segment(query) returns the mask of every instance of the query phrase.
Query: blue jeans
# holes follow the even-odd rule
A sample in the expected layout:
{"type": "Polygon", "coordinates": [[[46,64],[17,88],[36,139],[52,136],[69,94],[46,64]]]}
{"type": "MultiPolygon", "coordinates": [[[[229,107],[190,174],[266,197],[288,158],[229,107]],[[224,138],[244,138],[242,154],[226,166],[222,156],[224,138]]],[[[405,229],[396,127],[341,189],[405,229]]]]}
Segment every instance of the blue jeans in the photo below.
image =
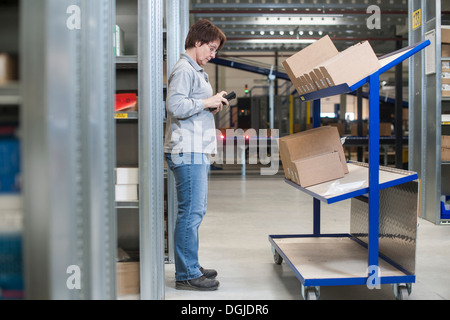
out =
{"type": "Polygon", "coordinates": [[[199,242],[198,229],[206,213],[207,201],[208,176],[210,165],[209,159],[207,155],[199,153],[186,153],[178,155],[173,155],[169,153],[165,153],[167,163],[175,178],[178,206],[178,214],[175,228],[174,241],[174,248],[176,276],[176,280],[179,281],[194,279],[202,276],[198,259],[199,242]]]}

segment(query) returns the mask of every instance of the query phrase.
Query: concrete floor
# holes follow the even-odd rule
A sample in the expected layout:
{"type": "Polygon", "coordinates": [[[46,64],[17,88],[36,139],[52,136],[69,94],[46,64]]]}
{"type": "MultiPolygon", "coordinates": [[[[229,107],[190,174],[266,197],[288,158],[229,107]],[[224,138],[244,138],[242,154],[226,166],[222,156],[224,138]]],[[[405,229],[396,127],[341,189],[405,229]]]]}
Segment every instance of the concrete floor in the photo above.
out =
{"type": "MultiPolygon", "coordinates": [[[[220,287],[217,291],[207,292],[175,290],[174,264],[166,264],[165,275],[166,282],[165,295],[166,300],[196,300],[200,299],[219,300],[302,300],[300,282],[284,261],[281,265],[275,265],[268,235],[297,234],[312,234],[312,198],[285,183],[282,175],[272,176],[249,175],[245,176],[217,174],[212,173],[210,178],[207,214],[200,228],[200,263],[207,268],[215,268],[219,274],[220,287]]],[[[450,300],[450,225],[435,225],[423,219],[419,219],[416,259],[416,282],[413,286],[409,300],[450,300]]],[[[382,299],[395,300],[391,285],[382,285],[380,289],[369,290],[366,286],[351,286],[321,287],[320,300],[356,299],[382,299]]],[[[346,200],[332,205],[322,204],[322,224],[321,229],[323,233],[349,233],[350,200],[346,200]]]]}

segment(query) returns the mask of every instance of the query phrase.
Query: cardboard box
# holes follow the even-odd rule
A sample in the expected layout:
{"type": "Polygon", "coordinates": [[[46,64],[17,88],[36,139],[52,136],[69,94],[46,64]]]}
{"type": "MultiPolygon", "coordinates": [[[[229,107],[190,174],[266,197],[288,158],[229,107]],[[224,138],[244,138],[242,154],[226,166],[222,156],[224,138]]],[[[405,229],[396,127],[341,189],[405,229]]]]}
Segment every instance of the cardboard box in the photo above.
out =
{"type": "Polygon", "coordinates": [[[138,185],[134,184],[116,184],[115,187],[115,200],[118,201],[137,201],[138,199],[138,185]]]}
{"type": "Polygon", "coordinates": [[[450,57],[450,44],[442,44],[441,47],[441,56],[442,58],[446,58],[450,57]]]}
{"type": "Polygon", "coordinates": [[[0,85],[3,85],[9,82],[16,81],[18,80],[18,67],[16,59],[12,56],[8,54],[4,53],[0,53],[0,85]]]}
{"type": "MultiPolygon", "coordinates": [[[[350,127],[351,135],[352,136],[358,136],[358,124],[356,123],[351,123],[350,127]]],[[[363,122],[362,125],[362,136],[367,136],[368,134],[368,124],[363,122]]]]}
{"type": "Polygon", "coordinates": [[[121,295],[140,294],[140,266],[139,262],[116,262],[117,284],[117,294],[121,295]]]}
{"type": "Polygon", "coordinates": [[[450,44],[450,29],[442,27],[441,30],[441,43],[443,43],[450,44]]]}
{"type": "Polygon", "coordinates": [[[441,148],[441,161],[450,161],[450,148],[441,148]]]}
{"type": "Polygon", "coordinates": [[[336,179],[344,174],[348,173],[348,169],[343,149],[337,127],[325,126],[304,131],[280,138],[279,143],[280,156],[285,174],[286,178],[298,184],[303,187],[336,179]],[[336,169],[338,165],[342,168],[343,171],[336,169]]]}
{"type": "Polygon", "coordinates": [[[351,86],[381,68],[381,65],[376,55],[368,41],[365,41],[354,45],[341,52],[330,59],[320,64],[319,69],[322,74],[326,79],[329,86],[333,86],[346,83],[351,86]]]}
{"type": "Polygon", "coordinates": [[[324,153],[326,154],[317,155],[293,161],[291,166],[288,167],[288,172],[290,172],[290,180],[305,188],[314,185],[328,181],[338,179],[344,177],[344,173],[342,165],[340,161],[339,153],[337,152],[324,153]]]}
{"type": "Polygon", "coordinates": [[[298,89],[301,85],[298,78],[311,71],[314,67],[332,57],[338,53],[338,51],[328,35],[327,35],[298,52],[285,60],[282,64],[294,85],[298,89]]]}
{"type": "Polygon", "coordinates": [[[450,149],[450,136],[444,135],[442,135],[441,138],[441,147],[444,148],[450,149]]]}
{"type": "Polygon", "coordinates": [[[382,136],[391,136],[391,123],[380,123],[379,126],[379,135],[382,136]]]}
{"type": "Polygon", "coordinates": [[[139,169],[137,168],[121,167],[123,168],[116,168],[116,184],[120,185],[123,184],[139,184],[139,169]]]}
{"type": "Polygon", "coordinates": [[[448,84],[442,83],[441,88],[442,86],[441,96],[444,97],[450,97],[450,84],[448,84]]]}
{"type": "Polygon", "coordinates": [[[346,126],[345,123],[330,123],[329,125],[337,128],[338,130],[338,132],[340,136],[344,136],[345,134],[345,130],[346,126]]]}

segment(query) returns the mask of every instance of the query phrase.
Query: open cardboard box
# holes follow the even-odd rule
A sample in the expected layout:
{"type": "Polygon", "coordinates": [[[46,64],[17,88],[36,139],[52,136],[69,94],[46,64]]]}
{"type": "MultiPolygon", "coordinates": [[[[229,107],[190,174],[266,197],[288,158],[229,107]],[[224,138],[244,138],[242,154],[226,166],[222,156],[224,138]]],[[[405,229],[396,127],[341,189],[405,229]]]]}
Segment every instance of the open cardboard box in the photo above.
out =
{"type": "Polygon", "coordinates": [[[346,49],[320,65],[318,67],[330,87],[344,83],[346,83],[351,86],[381,68],[381,65],[377,57],[368,41],[364,41],[364,42],[356,44],[346,49]]]}
{"type": "Polygon", "coordinates": [[[298,184],[302,187],[306,187],[332,180],[344,177],[344,174],[348,173],[348,169],[343,149],[337,127],[326,126],[308,130],[280,138],[279,145],[280,155],[286,178],[298,184]]]}
{"type": "Polygon", "coordinates": [[[282,64],[295,87],[301,95],[313,91],[313,89],[316,85],[308,82],[303,75],[309,74],[316,66],[332,57],[338,53],[338,51],[328,35],[327,35],[298,52],[285,60],[282,64]]]}
{"type": "Polygon", "coordinates": [[[288,58],[282,64],[289,77],[300,95],[345,83],[351,86],[377,70],[382,66],[368,41],[361,42],[354,45],[341,52],[338,51],[329,37],[325,36],[307,47],[288,58]]]}

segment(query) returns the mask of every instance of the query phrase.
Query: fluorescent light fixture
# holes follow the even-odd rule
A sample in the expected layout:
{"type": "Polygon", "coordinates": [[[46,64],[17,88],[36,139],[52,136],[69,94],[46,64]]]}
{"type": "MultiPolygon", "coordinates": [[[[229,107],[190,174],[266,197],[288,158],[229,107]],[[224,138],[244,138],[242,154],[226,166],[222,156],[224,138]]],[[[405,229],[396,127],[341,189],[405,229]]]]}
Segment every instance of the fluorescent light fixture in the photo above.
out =
{"type": "Polygon", "coordinates": [[[250,39],[248,40],[229,40],[228,39],[227,44],[236,43],[241,43],[260,44],[308,44],[313,43],[317,40],[313,39],[250,39]]]}

